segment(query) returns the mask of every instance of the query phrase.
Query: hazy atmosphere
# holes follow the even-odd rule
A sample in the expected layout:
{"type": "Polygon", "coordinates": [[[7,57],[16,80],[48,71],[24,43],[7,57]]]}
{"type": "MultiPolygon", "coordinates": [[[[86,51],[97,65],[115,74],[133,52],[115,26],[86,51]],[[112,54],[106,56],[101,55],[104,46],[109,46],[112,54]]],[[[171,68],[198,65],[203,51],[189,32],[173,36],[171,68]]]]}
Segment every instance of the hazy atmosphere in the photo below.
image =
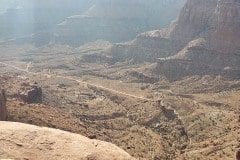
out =
{"type": "Polygon", "coordinates": [[[0,159],[51,160],[184,160],[240,160],[240,4],[240,0],[60,0],[0,0],[0,155],[0,159]]]}
{"type": "Polygon", "coordinates": [[[5,40],[14,41],[20,43],[30,42],[36,45],[44,45],[54,41],[58,43],[78,46],[87,42],[94,41],[98,39],[102,39],[115,42],[119,42],[132,39],[139,33],[153,29],[156,29],[168,26],[176,17],[184,3],[184,0],[181,0],[177,2],[173,0],[162,1],[152,0],[148,1],[134,0],[130,1],[120,0],[111,1],[107,0],[91,0],[87,1],[83,0],[71,0],[67,1],[61,0],[51,0],[47,2],[39,0],[12,0],[8,1],[0,1],[2,9],[0,19],[1,24],[0,28],[1,32],[0,37],[5,40]]]}

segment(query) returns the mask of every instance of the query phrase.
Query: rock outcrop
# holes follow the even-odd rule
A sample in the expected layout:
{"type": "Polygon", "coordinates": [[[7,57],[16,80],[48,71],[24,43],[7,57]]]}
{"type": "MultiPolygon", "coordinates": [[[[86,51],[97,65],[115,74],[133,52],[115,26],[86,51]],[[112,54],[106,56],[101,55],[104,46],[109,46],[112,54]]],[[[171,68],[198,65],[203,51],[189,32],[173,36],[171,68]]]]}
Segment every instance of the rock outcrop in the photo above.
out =
{"type": "Polygon", "coordinates": [[[239,29],[240,25],[240,2],[233,0],[211,0],[207,1],[199,0],[189,0],[185,6],[182,10],[179,16],[177,21],[171,26],[166,36],[168,38],[172,39],[177,40],[185,45],[186,45],[193,40],[200,38],[204,38],[206,40],[208,49],[215,50],[222,53],[239,53],[240,45],[240,33],[239,29]]]}
{"type": "Polygon", "coordinates": [[[50,160],[61,159],[84,160],[105,160],[109,159],[114,160],[135,160],[130,155],[116,146],[115,145],[97,140],[91,140],[87,138],[80,135],[67,132],[59,130],[47,128],[43,128],[35,126],[25,124],[9,122],[0,122],[0,146],[5,146],[0,149],[0,159],[4,158],[15,159],[36,159],[43,160],[47,159],[50,160]]]}
{"type": "Polygon", "coordinates": [[[188,0],[186,4],[183,8],[178,18],[169,28],[161,30],[152,31],[140,34],[135,40],[124,44],[118,44],[112,47],[108,52],[114,57],[116,61],[123,61],[127,59],[134,59],[138,62],[147,61],[155,62],[158,61],[158,65],[154,70],[155,73],[160,74],[167,72],[172,75],[171,79],[177,79],[187,75],[198,74],[211,74],[222,75],[233,78],[239,78],[240,60],[240,13],[240,2],[235,0],[211,0],[207,1],[203,0],[188,0]],[[175,73],[171,73],[171,69],[178,74],[175,77],[175,73]]]}
{"type": "Polygon", "coordinates": [[[0,95],[0,121],[5,121],[7,118],[7,113],[6,102],[6,98],[5,91],[3,90],[1,90],[0,95]]]}
{"type": "Polygon", "coordinates": [[[240,26],[240,4],[238,1],[230,0],[217,0],[205,1],[189,0],[183,9],[176,23],[170,28],[166,38],[173,39],[185,46],[175,55],[169,58],[164,62],[159,63],[157,71],[159,73],[163,72],[161,68],[162,63],[169,64],[168,62],[175,60],[178,62],[189,61],[183,65],[179,63],[175,63],[178,65],[173,69],[177,72],[182,73],[180,72],[187,73],[184,75],[203,74],[221,75],[228,78],[239,78],[240,60],[240,34],[239,30],[240,26]],[[179,68],[183,68],[180,71],[179,68]]]}
{"type": "Polygon", "coordinates": [[[17,99],[26,103],[41,103],[42,101],[42,97],[43,95],[41,86],[36,82],[28,80],[30,79],[24,76],[17,76],[9,74],[10,75],[6,75],[0,76],[0,82],[1,80],[3,85],[4,83],[4,88],[7,88],[6,93],[7,97],[10,99],[17,99]]]}
{"type": "Polygon", "coordinates": [[[27,87],[21,92],[20,92],[19,96],[21,100],[22,99],[24,102],[31,103],[37,103],[41,102],[42,98],[42,91],[41,87],[39,87],[36,85],[31,85],[27,87]]]}

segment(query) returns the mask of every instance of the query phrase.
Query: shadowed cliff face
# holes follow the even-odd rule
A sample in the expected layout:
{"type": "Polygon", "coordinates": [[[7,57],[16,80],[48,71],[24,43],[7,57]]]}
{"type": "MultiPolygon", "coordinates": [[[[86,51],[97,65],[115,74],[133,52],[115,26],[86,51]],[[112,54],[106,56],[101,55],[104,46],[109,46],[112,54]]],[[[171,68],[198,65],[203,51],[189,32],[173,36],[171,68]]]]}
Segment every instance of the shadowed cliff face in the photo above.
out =
{"type": "MultiPolygon", "coordinates": [[[[160,1],[156,0],[150,0],[146,1],[142,0],[113,0],[115,1],[109,0],[96,0],[95,4],[88,10],[85,14],[95,17],[108,18],[137,18],[146,19],[146,18],[151,20],[152,17],[156,18],[157,16],[159,21],[162,21],[163,16],[158,13],[165,13],[165,17],[171,18],[172,17],[174,19],[176,15],[186,1],[184,0],[164,0],[160,1]],[[176,9],[176,11],[170,11],[173,10],[176,9]]],[[[167,25],[170,20],[166,20],[167,22],[163,25],[167,25]]],[[[151,23],[148,25],[152,25],[151,23]]]]}
{"type": "Polygon", "coordinates": [[[48,44],[50,42],[58,42],[78,46],[81,44],[102,39],[114,42],[119,42],[132,39],[138,34],[145,31],[157,28],[165,27],[170,24],[172,20],[176,17],[186,0],[164,0],[160,1],[156,0],[145,1],[141,0],[87,0],[71,0],[67,1],[61,0],[51,0],[47,1],[35,0],[16,0],[5,13],[0,14],[0,39],[17,43],[34,43],[38,45],[48,44]]]}
{"type": "Polygon", "coordinates": [[[7,119],[7,113],[6,104],[6,100],[5,91],[3,90],[1,90],[0,95],[0,121],[3,121],[7,119]]]}
{"type": "Polygon", "coordinates": [[[146,1],[140,0],[97,0],[92,7],[91,7],[83,14],[69,17],[63,22],[58,25],[56,31],[56,40],[65,43],[69,43],[75,45],[86,43],[88,41],[94,41],[98,39],[102,39],[107,40],[113,42],[120,42],[132,39],[138,34],[145,31],[154,29],[159,28],[165,27],[170,24],[173,19],[175,19],[181,8],[184,4],[185,0],[161,0],[163,1],[153,0],[146,1]]]}
{"type": "Polygon", "coordinates": [[[47,1],[35,0],[15,0],[17,1],[10,0],[8,3],[0,2],[0,6],[5,4],[5,12],[0,14],[0,39],[7,41],[22,43],[31,43],[39,45],[42,45],[47,43],[51,40],[52,36],[52,30],[56,25],[62,21],[67,17],[76,14],[81,13],[84,11],[92,4],[93,0],[86,1],[84,0],[70,0],[66,2],[65,0],[51,0],[47,1]]]}

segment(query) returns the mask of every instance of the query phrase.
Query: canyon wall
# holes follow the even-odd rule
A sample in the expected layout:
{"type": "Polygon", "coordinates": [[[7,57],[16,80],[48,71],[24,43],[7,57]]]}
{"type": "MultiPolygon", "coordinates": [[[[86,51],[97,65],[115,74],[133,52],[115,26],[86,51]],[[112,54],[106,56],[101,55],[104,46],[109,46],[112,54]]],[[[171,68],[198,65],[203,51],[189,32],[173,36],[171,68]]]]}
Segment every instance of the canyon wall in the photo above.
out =
{"type": "Polygon", "coordinates": [[[207,1],[203,0],[188,0],[186,4],[181,11],[176,21],[167,29],[151,31],[139,34],[135,40],[121,44],[114,45],[108,52],[117,61],[134,60],[138,62],[148,61],[153,62],[158,62],[157,66],[154,70],[155,73],[162,74],[167,72],[174,76],[175,74],[166,70],[173,70],[176,72],[185,73],[181,75],[184,76],[195,74],[224,74],[228,77],[238,78],[240,74],[238,74],[240,66],[240,29],[240,2],[235,0],[211,0],[207,1]]]}
{"type": "Polygon", "coordinates": [[[67,1],[59,0],[50,0],[46,2],[39,0],[16,0],[11,3],[1,2],[7,6],[2,8],[2,13],[0,9],[0,41],[4,42],[22,44],[27,44],[44,45],[50,43],[58,43],[76,46],[101,39],[113,42],[120,42],[132,39],[138,34],[145,31],[168,26],[177,16],[179,12],[186,0],[152,0],[148,1],[138,0],[87,0],[71,0],[67,1]]]}

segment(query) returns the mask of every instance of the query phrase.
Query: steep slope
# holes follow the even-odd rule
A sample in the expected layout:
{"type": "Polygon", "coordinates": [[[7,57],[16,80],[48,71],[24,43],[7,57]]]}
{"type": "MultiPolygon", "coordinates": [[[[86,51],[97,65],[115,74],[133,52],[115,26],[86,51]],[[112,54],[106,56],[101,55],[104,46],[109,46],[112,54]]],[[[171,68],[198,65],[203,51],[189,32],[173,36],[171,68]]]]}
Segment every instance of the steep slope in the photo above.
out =
{"type": "MultiPolygon", "coordinates": [[[[110,41],[119,42],[133,38],[138,34],[145,31],[169,25],[172,20],[176,17],[186,0],[168,0],[160,1],[154,0],[148,1],[138,0],[131,1],[123,0],[125,1],[93,0],[87,1],[71,0],[67,2],[52,0],[45,2],[38,0],[19,0],[13,1],[11,7],[6,10],[6,12],[0,14],[0,19],[1,23],[0,30],[0,39],[16,43],[28,43],[40,45],[48,44],[50,42],[59,42],[77,46],[84,43],[100,39],[104,39],[110,41]],[[160,18],[159,15],[163,15],[160,18]]],[[[10,6],[3,2],[1,4],[6,4],[6,8],[10,6]]]]}
{"type": "Polygon", "coordinates": [[[228,78],[240,78],[239,72],[240,66],[239,61],[240,63],[240,34],[239,30],[240,26],[240,3],[232,0],[211,1],[208,3],[201,3],[203,9],[198,9],[199,5],[198,6],[197,1],[192,0],[187,3],[182,12],[177,23],[172,26],[168,35],[167,35],[170,39],[182,40],[183,45],[185,42],[186,45],[180,52],[166,60],[159,63],[155,71],[159,73],[164,72],[163,65],[167,66],[176,72],[182,72],[182,76],[197,74],[201,75],[206,74],[221,75],[228,78]],[[175,66],[171,65],[172,61],[176,64],[175,66]],[[192,12],[189,8],[195,8],[192,12]],[[180,63],[175,63],[180,61],[178,59],[182,59],[180,63]],[[196,17],[198,16],[202,14],[204,16],[196,17]],[[203,14],[208,13],[207,16],[203,14]],[[195,22],[196,18],[198,23],[195,22]],[[209,8],[207,13],[207,9],[209,8]]]}
{"type": "Polygon", "coordinates": [[[51,160],[58,159],[95,160],[104,160],[108,159],[119,160],[134,160],[131,156],[119,148],[112,144],[104,142],[97,140],[91,140],[83,136],[59,130],[47,128],[43,128],[35,126],[25,124],[9,122],[0,122],[0,145],[5,146],[1,148],[0,154],[0,158],[25,159],[36,159],[43,160],[47,159],[51,160]]]}
{"type": "Polygon", "coordinates": [[[133,41],[123,44],[118,44],[112,47],[109,52],[116,61],[134,60],[138,62],[147,61],[155,62],[158,61],[158,65],[154,70],[155,73],[160,74],[164,74],[169,73],[168,78],[172,79],[172,80],[180,78],[184,76],[195,74],[207,74],[212,73],[217,75],[219,74],[223,74],[228,77],[239,78],[239,74],[238,74],[240,66],[239,62],[240,60],[240,30],[239,32],[240,24],[240,5],[239,1],[229,0],[212,0],[208,1],[200,0],[188,0],[181,12],[176,22],[173,23],[168,29],[152,31],[141,34],[133,41]],[[180,73],[180,75],[176,76],[175,73],[180,73]],[[158,58],[162,58],[166,58],[157,60],[158,58]]]}
{"type": "Polygon", "coordinates": [[[8,7],[6,11],[0,14],[0,39],[4,39],[5,41],[9,41],[17,43],[31,43],[39,45],[43,45],[49,42],[52,38],[53,33],[52,32],[53,28],[67,17],[76,14],[81,13],[84,11],[92,4],[93,0],[86,1],[84,0],[69,0],[67,3],[63,0],[51,0],[47,1],[35,0],[18,0],[14,1],[12,0],[8,3],[11,3],[11,6],[7,5],[4,1],[0,3],[0,5],[8,7]]]}
{"type": "Polygon", "coordinates": [[[56,30],[57,40],[64,43],[68,43],[72,44],[77,45],[84,43],[88,41],[94,41],[98,39],[102,39],[114,42],[119,42],[129,40],[133,38],[138,34],[145,31],[153,29],[158,28],[166,27],[177,15],[184,4],[186,0],[161,0],[163,1],[153,0],[146,1],[140,0],[97,0],[93,6],[88,9],[85,13],[81,15],[77,15],[69,17],[63,22],[59,24],[56,30]]]}
{"type": "Polygon", "coordinates": [[[215,0],[205,1],[189,0],[185,6],[182,10],[181,14],[180,14],[177,22],[172,25],[168,32],[167,36],[168,38],[181,41],[183,43],[187,43],[195,39],[202,38],[206,39],[208,44],[207,48],[221,52],[234,53],[239,53],[240,43],[240,33],[239,29],[240,25],[240,2],[233,0],[221,0],[219,1],[215,0]]]}

